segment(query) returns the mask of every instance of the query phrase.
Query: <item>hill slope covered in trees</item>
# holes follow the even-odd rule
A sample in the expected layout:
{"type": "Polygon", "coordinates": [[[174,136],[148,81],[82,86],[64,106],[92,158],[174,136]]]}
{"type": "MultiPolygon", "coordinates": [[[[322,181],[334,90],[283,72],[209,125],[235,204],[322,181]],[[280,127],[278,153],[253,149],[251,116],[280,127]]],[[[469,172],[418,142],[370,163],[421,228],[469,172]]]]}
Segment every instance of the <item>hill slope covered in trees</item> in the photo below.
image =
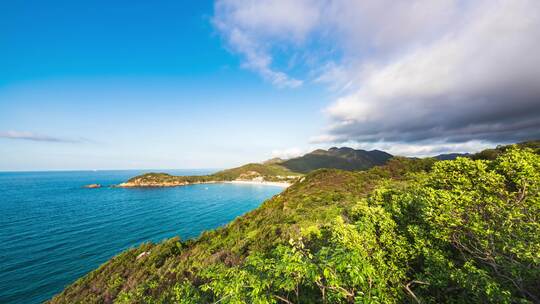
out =
{"type": "Polygon", "coordinates": [[[164,173],[148,173],[134,177],[119,185],[121,187],[159,187],[178,186],[192,184],[239,180],[251,180],[259,178],[264,181],[279,182],[291,182],[303,175],[292,171],[278,164],[267,164],[251,163],[239,167],[220,171],[210,175],[180,176],[175,176],[164,173]]]}
{"type": "Polygon", "coordinates": [[[295,172],[308,173],[317,169],[325,168],[329,168],[347,170],[365,170],[377,165],[382,165],[393,156],[383,151],[375,150],[372,151],[358,150],[346,147],[338,148],[333,147],[328,150],[319,149],[299,157],[283,161],[281,165],[295,172]]]}
{"type": "Polygon", "coordinates": [[[319,149],[300,157],[287,160],[283,160],[275,158],[262,163],[251,163],[238,167],[217,172],[209,175],[195,176],[174,176],[164,173],[149,173],[134,177],[118,186],[123,187],[158,187],[179,186],[191,184],[239,180],[250,180],[257,179],[272,182],[293,182],[304,174],[318,169],[329,168],[348,170],[364,170],[377,165],[382,165],[393,156],[388,153],[376,150],[372,151],[356,150],[349,148],[332,148],[328,150],[319,149]]]}
{"type": "Polygon", "coordinates": [[[147,243],[122,253],[70,286],[49,302],[54,303],[351,303],[472,303],[532,303],[540,301],[540,156],[531,149],[507,147],[474,159],[460,158],[451,161],[394,158],[385,165],[365,171],[352,172],[330,169],[318,170],[307,175],[280,194],[265,202],[261,206],[221,228],[203,233],[199,239],[184,241],[174,238],[158,244],[147,243]]]}

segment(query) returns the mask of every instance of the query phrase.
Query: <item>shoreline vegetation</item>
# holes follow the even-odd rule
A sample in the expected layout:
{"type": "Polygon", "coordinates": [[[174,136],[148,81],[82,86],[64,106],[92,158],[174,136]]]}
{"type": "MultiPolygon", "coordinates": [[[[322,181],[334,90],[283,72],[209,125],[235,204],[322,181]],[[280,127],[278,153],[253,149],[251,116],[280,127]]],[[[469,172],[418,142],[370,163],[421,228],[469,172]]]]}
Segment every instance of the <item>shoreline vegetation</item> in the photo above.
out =
{"type": "MultiPolygon", "coordinates": [[[[383,165],[360,171],[349,171],[334,169],[319,169],[296,178],[296,182],[255,209],[219,228],[203,232],[197,239],[181,240],[177,237],[158,243],[149,242],[123,252],[72,284],[48,303],[324,303],[540,303],[540,222],[540,140],[491,149],[451,160],[421,159],[394,157],[383,165]]],[[[188,177],[170,177],[185,182],[188,177]]],[[[228,174],[231,183],[236,178],[228,174]]]]}
{"type": "Polygon", "coordinates": [[[275,182],[267,181],[239,180],[236,180],[232,181],[226,181],[222,183],[239,184],[245,184],[258,185],[262,185],[275,186],[282,187],[286,188],[292,185],[292,183],[286,182],[275,182]]]}
{"type": "Polygon", "coordinates": [[[120,188],[135,188],[146,187],[150,188],[153,187],[157,188],[162,187],[175,187],[192,185],[203,184],[235,184],[258,185],[263,185],[283,187],[286,188],[292,185],[292,182],[265,181],[251,180],[234,180],[230,181],[211,181],[184,183],[179,183],[177,184],[173,183],[169,184],[151,185],[143,185],[126,183],[122,183],[115,186],[115,187],[120,188]]]}
{"type": "Polygon", "coordinates": [[[339,148],[334,147],[327,150],[318,149],[299,157],[286,160],[274,158],[261,163],[251,163],[238,167],[217,172],[209,175],[193,176],[175,176],[164,173],[149,173],[133,177],[127,181],[116,186],[123,188],[150,187],[175,187],[196,184],[230,182],[248,184],[271,185],[287,187],[308,173],[318,169],[326,168],[346,170],[350,171],[357,170],[366,170],[378,165],[383,165],[394,156],[385,152],[377,150],[366,151],[343,147],[339,148]]]}
{"type": "Polygon", "coordinates": [[[137,176],[132,178],[127,181],[116,186],[122,188],[157,187],[173,187],[200,184],[229,183],[244,184],[272,185],[285,187],[290,185],[303,176],[303,174],[291,171],[276,164],[258,164],[254,163],[231,169],[220,171],[210,175],[192,176],[175,176],[164,173],[149,173],[137,176]]]}

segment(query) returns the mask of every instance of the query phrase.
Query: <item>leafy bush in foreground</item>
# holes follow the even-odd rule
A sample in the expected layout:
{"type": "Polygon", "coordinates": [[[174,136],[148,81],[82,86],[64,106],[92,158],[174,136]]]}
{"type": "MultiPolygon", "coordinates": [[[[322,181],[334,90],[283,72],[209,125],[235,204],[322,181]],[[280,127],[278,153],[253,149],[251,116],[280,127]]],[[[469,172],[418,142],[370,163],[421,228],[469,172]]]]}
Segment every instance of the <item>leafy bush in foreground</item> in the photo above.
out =
{"type": "Polygon", "coordinates": [[[416,180],[405,186],[391,183],[376,190],[369,199],[358,202],[347,216],[348,222],[339,217],[320,231],[318,236],[311,236],[306,240],[291,241],[291,246],[280,246],[269,255],[251,254],[244,265],[233,268],[218,265],[205,270],[203,274],[209,281],[202,289],[214,293],[215,300],[223,299],[232,303],[253,303],[314,301],[371,303],[376,302],[392,303],[410,299],[420,302],[538,302],[540,277],[540,201],[539,197],[540,161],[538,156],[527,151],[511,150],[492,162],[461,159],[436,163],[431,173],[418,175],[416,180]]]}

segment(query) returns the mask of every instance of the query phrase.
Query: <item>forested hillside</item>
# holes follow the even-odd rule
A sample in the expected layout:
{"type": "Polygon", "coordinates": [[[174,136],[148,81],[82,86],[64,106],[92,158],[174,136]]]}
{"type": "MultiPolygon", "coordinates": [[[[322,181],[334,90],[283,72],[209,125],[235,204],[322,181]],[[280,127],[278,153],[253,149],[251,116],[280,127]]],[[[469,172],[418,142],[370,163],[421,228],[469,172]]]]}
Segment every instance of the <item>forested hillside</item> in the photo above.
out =
{"type": "Polygon", "coordinates": [[[281,165],[295,172],[308,173],[314,170],[324,168],[329,168],[347,170],[365,170],[378,165],[382,165],[393,156],[383,151],[376,150],[370,151],[352,149],[347,147],[337,148],[333,147],[328,150],[319,149],[299,157],[290,159],[282,162],[281,165]]]}
{"type": "Polygon", "coordinates": [[[299,178],[303,174],[293,172],[286,168],[277,164],[267,164],[251,163],[238,167],[219,171],[213,174],[205,175],[183,176],[175,176],[164,173],[149,173],[137,176],[130,179],[126,182],[118,185],[122,187],[156,187],[177,186],[200,183],[240,180],[251,180],[259,178],[265,181],[284,182],[292,182],[299,178]]]}
{"type": "Polygon", "coordinates": [[[148,243],[120,254],[64,290],[50,303],[409,303],[538,303],[540,299],[540,157],[536,150],[514,146],[497,149],[489,153],[451,160],[393,158],[386,165],[365,171],[350,172],[332,169],[317,170],[303,177],[282,193],[265,202],[262,206],[221,228],[206,232],[197,239],[184,241],[171,239],[159,244],[148,243]]]}
{"type": "Polygon", "coordinates": [[[164,173],[148,173],[134,177],[118,186],[125,187],[159,187],[178,186],[199,183],[203,183],[238,180],[260,180],[274,182],[293,182],[306,173],[325,168],[329,169],[356,170],[365,170],[384,163],[390,159],[392,155],[382,151],[375,150],[371,151],[359,150],[355,150],[351,148],[332,148],[328,150],[319,149],[300,157],[284,160],[277,158],[271,159],[262,163],[250,163],[239,167],[223,170],[210,175],[192,176],[175,176],[164,173]]]}

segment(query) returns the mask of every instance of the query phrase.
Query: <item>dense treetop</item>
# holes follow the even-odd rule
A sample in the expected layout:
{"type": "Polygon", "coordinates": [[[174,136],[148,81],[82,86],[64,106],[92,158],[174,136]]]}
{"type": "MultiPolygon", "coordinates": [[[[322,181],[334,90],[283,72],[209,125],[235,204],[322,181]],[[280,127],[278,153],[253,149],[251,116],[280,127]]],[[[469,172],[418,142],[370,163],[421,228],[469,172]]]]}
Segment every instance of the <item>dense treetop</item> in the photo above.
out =
{"type": "Polygon", "coordinates": [[[382,165],[392,157],[392,155],[382,151],[376,150],[369,151],[363,150],[357,150],[345,147],[339,148],[334,147],[327,150],[319,149],[305,155],[287,160],[282,162],[281,165],[295,172],[308,173],[314,170],[324,168],[330,168],[346,170],[365,170],[377,165],[382,165]]]}

